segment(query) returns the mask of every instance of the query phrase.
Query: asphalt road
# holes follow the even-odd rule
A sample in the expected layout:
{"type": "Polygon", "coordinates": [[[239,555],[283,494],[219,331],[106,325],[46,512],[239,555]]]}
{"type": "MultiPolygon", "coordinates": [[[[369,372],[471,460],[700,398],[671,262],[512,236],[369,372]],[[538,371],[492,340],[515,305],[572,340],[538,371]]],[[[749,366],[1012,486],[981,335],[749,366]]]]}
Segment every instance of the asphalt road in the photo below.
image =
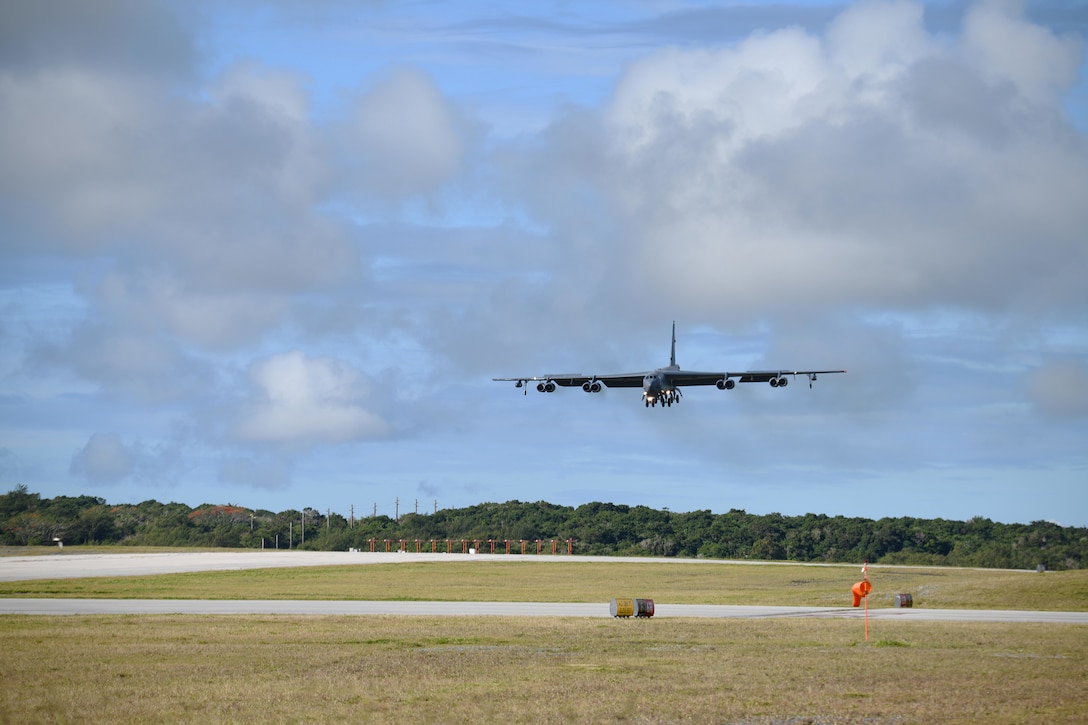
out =
{"type": "MultiPolygon", "coordinates": [[[[215,615],[260,614],[297,615],[370,615],[610,617],[609,603],[325,601],[271,600],[142,600],[20,598],[0,600],[0,614],[65,615],[100,614],[182,614],[215,615]]],[[[268,552],[181,552],[141,554],[72,554],[37,556],[0,557],[0,581],[89,577],[153,575],[167,573],[304,566],[320,566],[470,559],[478,561],[510,560],[511,556],[443,554],[272,551],[268,552]]],[[[936,621],[1088,624],[1088,612],[1063,612],[990,610],[906,609],[870,609],[869,618],[936,621]]],[[[862,609],[815,607],[692,605],[656,603],[655,617],[737,618],[800,617],[862,618],[862,609]]],[[[616,557],[527,556],[518,560],[539,562],[618,561],[616,557]]],[[[652,560],[638,558],[625,561],[644,562],[652,560]]],[[[693,561],[667,560],[679,564],[693,561]]]]}

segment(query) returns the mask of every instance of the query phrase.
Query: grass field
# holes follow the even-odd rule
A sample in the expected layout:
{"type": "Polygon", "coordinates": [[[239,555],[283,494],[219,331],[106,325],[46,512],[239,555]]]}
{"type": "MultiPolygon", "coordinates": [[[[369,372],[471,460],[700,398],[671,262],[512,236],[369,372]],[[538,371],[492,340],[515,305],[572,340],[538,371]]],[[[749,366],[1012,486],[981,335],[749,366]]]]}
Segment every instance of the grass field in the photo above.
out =
{"type": "MultiPolygon", "coordinates": [[[[778,618],[754,620],[519,618],[492,617],[102,616],[48,617],[9,615],[0,618],[0,723],[73,722],[361,722],[396,723],[728,722],[759,723],[1088,722],[1088,627],[1076,625],[934,623],[880,620],[872,622],[868,643],[857,621],[778,618]]],[[[748,566],[722,564],[505,562],[479,561],[259,570],[126,578],[0,583],[0,596],[502,600],[517,601],[605,601],[614,596],[648,597],[668,603],[848,605],[850,585],[861,576],[856,567],[748,566]]],[[[888,606],[895,591],[912,592],[916,606],[1088,610],[1088,572],[1031,573],[873,567],[873,606],[888,606]]]]}
{"type": "Polygon", "coordinates": [[[0,660],[0,722],[321,722],[354,721],[388,723],[740,722],[765,723],[1084,722],[1088,717],[1088,632],[1076,625],[999,625],[881,622],[869,644],[863,641],[856,623],[839,620],[660,620],[368,617],[208,617],[154,616],[48,617],[9,616],[0,618],[4,655],[0,660]]]}
{"type": "MultiPolygon", "coordinates": [[[[606,602],[613,597],[632,596],[679,604],[744,604],[822,606],[849,606],[851,585],[861,578],[860,567],[763,566],[724,564],[549,562],[519,559],[511,562],[488,560],[209,572],[135,577],[0,582],[0,596],[203,599],[295,599],[606,602]]],[[[902,567],[871,567],[869,575],[874,587],[870,607],[889,607],[896,592],[911,593],[916,607],[1088,611],[1088,570],[1045,573],[902,567]]]]}

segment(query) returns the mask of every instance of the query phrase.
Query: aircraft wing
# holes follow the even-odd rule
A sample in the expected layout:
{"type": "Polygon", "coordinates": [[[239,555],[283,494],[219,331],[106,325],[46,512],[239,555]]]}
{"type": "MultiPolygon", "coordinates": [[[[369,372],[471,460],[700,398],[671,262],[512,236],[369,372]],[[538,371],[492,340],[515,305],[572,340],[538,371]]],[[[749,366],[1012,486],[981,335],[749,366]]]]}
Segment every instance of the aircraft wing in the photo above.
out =
{"type": "Polygon", "coordinates": [[[678,370],[664,372],[670,382],[677,386],[716,385],[719,381],[732,380],[745,383],[762,382],[766,383],[775,380],[782,380],[790,376],[805,376],[810,382],[816,380],[817,375],[845,373],[843,370],[804,371],[784,370],[749,371],[741,372],[702,372],[678,370]]]}
{"type": "Polygon", "coordinates": [[[734,372],[702,372],[682,370],[676,363],[676,338],[674,321],[669,365],[646,372],[597,375],[574,374],[570,373],[535,376],[492,378],[496,381],[515,382],[515,387],[527,390],[531,383],[541,392],[552,393],[559,387],[581,387],[586,393],[599,393],[604,388],[644,388],[643,399],[648,407],[658,402],[671,407],[680,397],[679,387],[713,385],[722,390],[733,389],[737,382],[767,382],[773,387],[785,387],[789,382],[789,378],[801,375],[807,377],[810,388],[818,375],[844,373],[844,370],[804,371],[786,370],[773,370],[734,372]]]}
{"type": "Polygon", "coordinates": [[[567,373],[561,374],[507,378],[493,378],[493,381],[517,383],[517,387],[521,387],[530,383],[539,383],[543,385],[550,383],[563,387],[580,387],[588,383],[598,382],[610,388],[633,387],[642,388],[645,372],[599,375],[571,374],[567,373]]]}

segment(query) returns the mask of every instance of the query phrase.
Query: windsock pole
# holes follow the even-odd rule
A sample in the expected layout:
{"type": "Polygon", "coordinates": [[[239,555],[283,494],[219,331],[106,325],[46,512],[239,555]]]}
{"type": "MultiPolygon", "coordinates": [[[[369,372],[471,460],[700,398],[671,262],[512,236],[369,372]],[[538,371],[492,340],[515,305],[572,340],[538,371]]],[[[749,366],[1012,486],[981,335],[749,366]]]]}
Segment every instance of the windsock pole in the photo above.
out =
{"type": "MultiPolygon", "coordinates": [[[[869,628],[868,605],[868,591],[863,598],[864,599],[865,615],[864,613],[865,641],[869,642],[869,628]]],[[[867,569],[867,559],[863,564],[862,570],[864,581],[868,582],[867,569]]]]}
{"type": "Polygon", "coordinates": [[[869,638],[868,633],[868,596],[872,589],[872,586],[868,579],[867,570],[867,561],[865,561],[862,568],[863,580],[854,584],[851,589],[853,597],[853,606],[857,607],[861,605],[862,600],[864,600],[865,612],[865,637],[867,642],[869,638]]]}

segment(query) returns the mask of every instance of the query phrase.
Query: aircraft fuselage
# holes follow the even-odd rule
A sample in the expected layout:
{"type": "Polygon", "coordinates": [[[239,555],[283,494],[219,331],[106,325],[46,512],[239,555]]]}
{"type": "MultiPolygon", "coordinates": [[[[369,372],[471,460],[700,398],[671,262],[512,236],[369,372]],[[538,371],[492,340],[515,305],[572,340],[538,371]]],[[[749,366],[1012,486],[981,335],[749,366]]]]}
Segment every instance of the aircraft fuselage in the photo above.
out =
{"type": "Polygon", "coordinates": [[[670,406],[675,402],[679,402],[680,391],[669,379],[667,373],[680,370],[678,366],[671,365],[665,368],[660,368],[646,374],[643,380],[643,399],[647,407],[654,406],[659,402],[664,406],[670,406]]]}

